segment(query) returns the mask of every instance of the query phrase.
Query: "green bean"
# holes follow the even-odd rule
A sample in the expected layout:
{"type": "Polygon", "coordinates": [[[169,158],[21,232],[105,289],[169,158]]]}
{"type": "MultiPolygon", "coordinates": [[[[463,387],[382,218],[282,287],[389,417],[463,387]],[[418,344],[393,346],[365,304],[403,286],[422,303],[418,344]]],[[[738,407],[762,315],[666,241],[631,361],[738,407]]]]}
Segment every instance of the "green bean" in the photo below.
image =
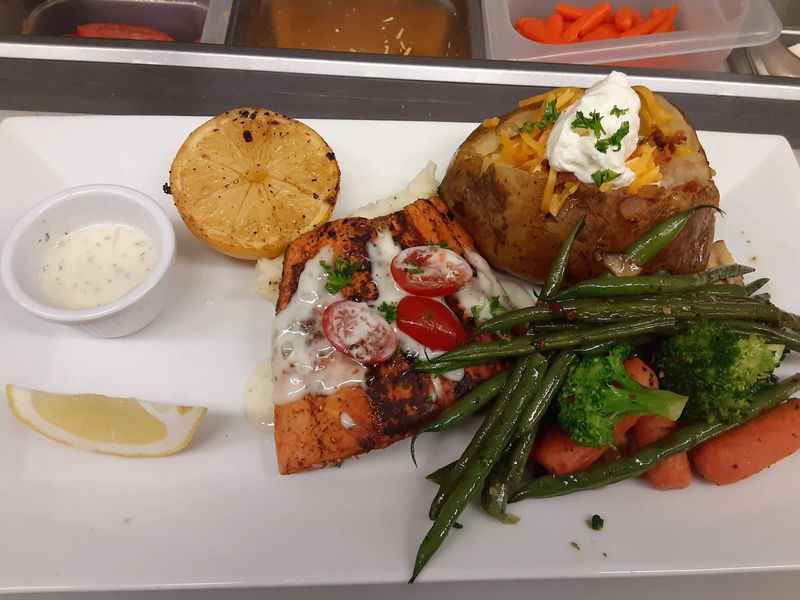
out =
{"type": "Polygon", "coordinates": [[[539,385],[535,396],[536,402],[532,402],[527,406],[518,423],[515,433],[516,438],[535,431],[549,403],[560,388],[571,366],[576,358],[574,353],[567,351],[560,351],[548,368],[544,377],[539,385]],[[543,407],[540,401],[545,402],[543,407]]]}
{"type": "Polygon", "coordinates": [[[489,434],[495,424],[500,418],[506,406],[522,379],[525,369],[525,361],[518,361],[510,374],[505,386],[468,445],[447,473],[445,482],[440,487],[430,506],[429,515],[431,519],[436,519],[441,508],[456,485],[461,475],[480,449],[483,442],[489,434]]]}
{"type": "Polygon", "coordinates": [[[502,358],[510,358],[528,355],[535,352],[533,345],[536,338],[532,336],[520,336],[509,340],[502,340],[491,342],[475,342],[464,346],[428,361],[418,361],[414,366],[417,371],[440,373],[445,366],[450,366],[454,364],[465,365],[471,365],[495,361],[502,358]]]}
{"type": "MultiPolygon", "coordinates": [[[[536,323],[531,325],[528,332],[529,335],[534,335],[540,332],[552,331],[577,330],[585,329],[588,326],[585,324],[568,322],[559,320],[546,323],[536,323]]],[[[551,310],[551,315],[553,314],[551,310]]]]}
{"type": "Polygon", "coordinates": [[[789,349],[795,352],[800,352],[800,334],[761,323],[748,321],[724,321],[723,323],[730,327],[734,332],[746,335],[755,334],[763,336],[769,343],[783,344],[789,349]]]}
{"type": "Polygon", "coordinates": [[[541,420],[564,381],[576,357],[574,353],[561,351],[550,365],[544,377],[538,386],[534,396],[519,418],[510,450],[504,461],[498,466],[484,489],[482,504],[487,513],[504,523],[511,524],[518,522],[518,517],[506,513],[506,507],[511,493],[518,488],[525,474],[525,469],[529,459],[541,420]]]}
{"type": "Polygon", "coordinates": [[[763,412],[787,400],[800,390],[800,374],[796,374],[757,394],[753,399],[750,408],[744,416],[734,421],[714,424],[702,423],[691,424],[680,428],[661,440],[638,451],[632,455],[609,463],[599,464],[581,472],[563,476],[548,476],[537,478],[515,493],[509,501],[516,502],[530,497],[541,498],[559,496],[601,487],[639,476],[670,456],[687,451],[702,443],[714,438],[753,419],[763,412]]]}
{"type": "Polygon", "coordinates": [[[760,278],[750,283],[745,285],[744,287],[747,295],[750,296],[754,295],[755,293],[769,283],[770,279],[768,278],[760,278]]]}
{"type": "Polygon", "coordinates": [[[778,324],[792,328],[800,328],[800,317],[781,310],[771,304],[752,299],[716,298],[695,299],[679,297],[665,297],[657,300],[647,300],[585,299],[566,302],[560,307],[568,320],[592,323],[605,323],[616,322],[624,319],[639,318],[649,315],[669,315],[681,320],[692,319],[732,319],[761,321],[778,324]]]}
{"type": "MultiPolygon", "coordinates": [[[[666,273],[633,277],[617,277],[606,275],[581,282],[562,292],[555,298],[559,301],[574,298],[600,298],[671,293],[681,293],[698,289],[722,280],[747,274],[755,270],[751,267],[740,265],[730,265],[713,268],[699,273],[684,275],[673,275],[666,273]]],[[[499,317],[491,319],[482,325],[480,331],[493,331],[492,325],[508,312],[499,317]]]]}
{"type": "Polygon", "coordinates": [[[612,341],[620,341],[636,337],[642,334],[654,332],[668,331],[674,328],[677,320],[668,316],[653,317],[627,320],[623,322],[597,326],[574,332],[570,331],[554,332],[534,338],[533,346],[536,350],[545,351],[579,348],[597,343],[612,341]]]}
{"type": "Polygon", "coordinates": [[[435,483],[440,486],[444,484],[447,480],[448,475],[453,467],[456,465],[457,461],[454,461],[442,467],[433,472],[426,475],[426,479],[435,483]]]}
{"type": "Polygon", "coordinates": [[[507,448],[490,473],[482,490],[481,497],[481,508],[491,517],[505,524],[514,524],[520,520],[517,516],[506,513],[507,499],[512,491],[508,487],[507,483],[512,457],[512,448],[507,448]]]}
{"type": "Polygon", "coordinates": [[[458,424],[478,411],[494,399],[507,382],[508,376],[507,372],[502,372],[481,384],[465,395],[461,399],[441,413],[439,417],[415,433],[411,440],[410,449],[411,456],[415,466],[416,462],[414,449],[417,438],[423,433],[444,431],[458,424]]]}
{"type": "Polygon", "coordinates": [[[625,254],[635,265],[642,267],[649,262],[673,241],[683,230],[696,211],[706,208],[720,210],[715,205],[700,205],[677,214],[659,223],[625,250],[625,254]]]}
{"type": "Polygon", "coordinates": [[[511,329],[517,325],[532,323],[547,323],[553,321],[553,312],[548,304],[538,304],[529,307],[508,311],[501,314],[485,322],[477,329],[476,333],[496,332],[511,329]]]}
{"type": "Polygon", "coordinates": [[[451,360],[450,354],[457,355],[458,364],[472,365],[493,362],[500,358],[504,358],[529,355],[536,352],[580,348],[605,342],[620,341],[638,337],[642,334],[672,331],[677,327],[677,321],[674,317],[663,315],[644,318],[630,319],[603,325],[598,325],[575,331],[568,330],[551,332],[537,336],[523,336],[500,342],[493,342],[486,344],[471,344],[426,362],[415,364],[415,370],[434,373],[450,370],[451,360]]]}
{"type": "Polygon", "coordinates": [[[582,215],[574,227],[570,234],[564,241],[559,252],[551,265],[549,276],[542,290],[540,301],[546,302],[557,294],[562,286],[569,263],[572,248],[577,237],[585,224],[585,215],[582,215]]]}
{"type": "Polygon", "coordinates": [[[507,445],[515,428],[520,414],[533,395],[536,380],[540,377],[546,361],[541,355],[534,355],[520,361],[525,369],[518,386],[513,391],[499,418],[485,439],[474,459],[470,462],[445,502],[431,527],[419,547],[409,584],[413,582],[441,545],[451,528],[468,504],[481,490],[486,479],[507,445]]]}
{"type": "Polygon", "coordinates": [[[701,288],[682,293],[687,297],[699,297],[701,298],[705,296],[739,298],[746,298],[750,296],[745,286],[736,284],[725,284],[718,283],[714,284],[710,284],[701,288]]]}

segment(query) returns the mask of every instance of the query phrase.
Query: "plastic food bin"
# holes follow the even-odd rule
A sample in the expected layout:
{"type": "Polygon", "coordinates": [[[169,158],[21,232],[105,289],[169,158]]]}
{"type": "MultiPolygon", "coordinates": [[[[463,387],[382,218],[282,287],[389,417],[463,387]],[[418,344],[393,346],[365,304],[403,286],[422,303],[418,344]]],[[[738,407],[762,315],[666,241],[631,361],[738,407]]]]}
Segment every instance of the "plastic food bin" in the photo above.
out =
{"type": "MultiPolygon", "coordinates": [[[[527,39],[515,30],[513,25],[520,16],[540,17],[551,15],[557,0],[492,0],[483,2],[487,56],[492,59],[589,64],[601,64],[699,70],[725,70],[725,61],[733,48],[754,46],[766,44],[778,38],[783,26],[768,0],[677,0],[680,9],[675,32],[620,39],[558,45],[542,44],[527,39]]],[[[622,5],[630,5],[646,15],[655,6],[665,7],[671,5],[675,0],[619,0],[611,2],[615,9],[622,5]]],[[[572,4],[583,7],[592,7],[597,0],[573,0],[572,4]]]]}

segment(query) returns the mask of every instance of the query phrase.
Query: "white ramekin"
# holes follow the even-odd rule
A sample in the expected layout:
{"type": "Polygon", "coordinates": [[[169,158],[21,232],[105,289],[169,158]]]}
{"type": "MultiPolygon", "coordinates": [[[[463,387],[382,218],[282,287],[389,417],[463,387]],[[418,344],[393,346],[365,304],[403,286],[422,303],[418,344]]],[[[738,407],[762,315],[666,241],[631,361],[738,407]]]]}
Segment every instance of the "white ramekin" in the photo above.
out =
{"type": "Polygon", "coordinates": [[[74,326],[97,337],[110,338],[125,336],[138,331],[154,320],[166,303],[168,291],[168,275],[175,258],[176,247],[174,230],[166,213],[152,198],[136,190],[122,186],[98,184],[67,189],[47,199],[28,212],[13,228],[4,246],[0,263],[0,274],[4,286],[12,299],[31,314],[50,322],[74,326]],[[149,276],[139,285],[116,301],[100,307],[80,310],[63,309],[52,305],[43,296],[39,279],[48,239],[61,237],[67,232],[98,223],[121,223],[139,228],[153,240],[158,259],[149,276]]]}

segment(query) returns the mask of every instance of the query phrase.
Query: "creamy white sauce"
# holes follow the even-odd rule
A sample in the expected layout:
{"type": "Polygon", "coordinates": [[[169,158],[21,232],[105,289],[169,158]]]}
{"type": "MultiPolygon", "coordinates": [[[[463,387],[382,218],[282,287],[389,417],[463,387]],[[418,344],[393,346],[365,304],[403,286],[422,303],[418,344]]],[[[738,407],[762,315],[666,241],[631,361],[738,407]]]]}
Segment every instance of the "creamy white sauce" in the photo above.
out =
{"type": "Polygon", "coordinates": [[[249,377],[246,385],[245,396],[245,416],[252,425],[259,428],[267,428],[274,425],[273,380],[271,359],[267,359],[260,364],[249,377]]]}
{"type": "Polygon", "coordinates": [[[496,277],[506,294],[511,308],[516,309],[529,307],[538,302],[532,285],[509,275],[503,274],[496,274],[496,277]]]}
{"type": "Polygon", "coordinates": [[[70,309],[94,308],[110,304],[132,290],[147,278],[158,258],[151,239],[139,229],[125,224],[103,223],[88,226],[69,233],[57,240],[50,241],[46,248],[40,276],[40,283],[45,297],[55,306],[70,309]]]}
{"type": "Polygon", "coordinates": [[[342,426],[346,429],[351,429],[355,427],[356,423],[348,413],[343,411],[340,415],[340,422],[342,426]]]}
{"type": "Polygon", "coordinates": [[[307,261],[298,282],[297,290],[288,304],[275,318],[272,358],[274,389],[273,397],[275,404],[289,403],[308,394],[331,395],[344,386],[364,385],[366,369],[354,360],[334,348],[324,335],[322,327],[322,311],[330,304],[342,298],[340,294],[330,294],[325,288],[327,278],[320,261],[333,262],[333,252],[327,245],[314,257],[307,261]]]}
{"type": "Polygon", "coordinates": [[[466,317],[477,316],[479,321],[485,321],[493,317],[491,307],[493,298],[497,298],[500,306],[504,309],[509,309],[509,304],[505,291],[498,281],[493,270],[483,257],[473,250],[465,249],[465,258],[477,273],[455,296],[463,310],[466,317]]]}
{"type": "Polygon", "coordinates": [[[588,89],[581,99],[560,115],[548,139],[546,155],[551,167],[559,171],[572,172],[582,183],[593,184],[592,173],[607,169],[621,174],[609,183],[612,188],[624,187],[631,184],[635,178],[634,173],[625,166],[625,160],[637,149],[640,124],[639,114],[641,103],[639,97],[629,84],[626,75],[616,71],[588,89]],[[597,139],[594,133],[571,127],[579,110],[587,119],[594,110],[602,117],[601,123],[605,131],[601,139],[610,138],[625,122],[629,122],[629,133],[621,140],[621,148],[615,151],[612,146],[604,153],[596,148],[597,139]],[[615,106],[627,112],[620,115],[610,114],[615,106]]]}

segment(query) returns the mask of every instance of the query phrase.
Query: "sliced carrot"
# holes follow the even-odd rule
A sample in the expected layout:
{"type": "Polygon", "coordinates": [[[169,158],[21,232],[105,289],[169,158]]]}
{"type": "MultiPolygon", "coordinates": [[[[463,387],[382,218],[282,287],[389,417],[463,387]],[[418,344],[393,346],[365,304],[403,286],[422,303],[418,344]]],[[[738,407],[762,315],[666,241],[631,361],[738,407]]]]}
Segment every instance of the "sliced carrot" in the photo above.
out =
{"type": "Polygon", "coordinates": [[[552,424],[543,431],[537,438],[531,455],[534,460],[552,474],[563,475],[583,470],[598,460],[605,452],[606,448],[594,448],[582,446],[576,443],[556,424],[552,424]]]}
{"type": "Polygon", "coordinates": [[[659,389],[659,383],[658,378],[653,369],[638,357],[631,357],[625,361],[624,366],[626,372],[631,378],[642,386],[651,389],[659,389]]]}
{"type": "Polygon", "coordinates": [[[563,17],[567,21],[574,21],[585,15],[588,10],[565,3],[558,3],[554,8],[555,12],[563,17]]]}
{"type": "Polygon", "coordinates": [[[633,27],[640,25],[645,20],[639,11],[635,9],[633,9],[634,17],[633,27]]]}
{"type": "Polygon", "coordinates": [[[629,29],[634,26],[636,17],[634,9],[628,5],[624,5],[618,9],[614,17],[614,23],[617,31],[621,33],[629,29]]]}
{"type": "Polygon", "coordinates": [[[559,40],[561,40],[564,29],[564,20],[563,16],[557,13],[555,13],[546,20],[545,24],[546,28],[550,35],[559,40]]]}
{"type": "Polygon", "coordinates": [[[619,38],[619,33],[614,25],[609,23],[603,23],[582,37],[580,41],[596,41],[619,38]]]}
{"type": "Polygon", "coordinates": [[[800,449],[800,400],[793,400],[788,403],[777,407],[751,421],[701,445],[691,452],[692,462],[697,472],[705,479],[718,485],[730,484],[759,472],[800,449]]]}
{"type": "Polygon", "coordinates": [[[525,22],[531,18],[532,17],[522,16],[515,21],[514,25],[515,29],[521,33],[524,26],[525,22]]]}
{"type": "MultiPolygon", "coordinates": [[[[656,488],[663,490],[684,488],[691,484],[691,470],[686,452],[670,457],[647,472],[644,477],[656,488]]],[[[651,415],[647,415],[639,418],[633,426],[632,431],[635,444],[640,448],[656,442],[667,435],[676,427],[676,423],[663,417],[651,415]]],[[[642,386],[651,389],[659,389],[659,383],[657,375],[646,363],[636,356],[627,360],[624,366],[629,376],[642,386]]]]}
{"type": "Polygon", "coordinates": [[[569,25],[564,31],[563,38],[566,43],[573,43],[603,23],[613,9],[609,2],[603,2],[597,4],[593,7],[584,15],[569,25]]]}
{"type": "Polygon", "coordinates": [[[533,18],[529,18],[523,25],[522,34],[532,40],[538,42],[548,44],[553,44],[560,43],[561,39],[556,37],[549,32],[543,21],[533,18]]]}
{"type": "Polygon", "coordinates": [[[614,443],[617,448],[624,449],[627,445],[627,433],[633,428],[640,418],[639,416],[633,415],[632,416],[624,417],[617,422],[614,429],[614,443]]]}
{"type": "MultiPolygon", "coordinates": [[[[691,468],[687,454],[684,452],[671,456],[645,473],[645,477],[652,486],[661,490],[682,489],[690,485],[692,480],[691,468]]],[[[634,441],[637,447],[641,448],[656,442],[671,433],[677,426],[675,422],[660,416],[648,415],[640,418],[632,430],[634,441]]]]}

